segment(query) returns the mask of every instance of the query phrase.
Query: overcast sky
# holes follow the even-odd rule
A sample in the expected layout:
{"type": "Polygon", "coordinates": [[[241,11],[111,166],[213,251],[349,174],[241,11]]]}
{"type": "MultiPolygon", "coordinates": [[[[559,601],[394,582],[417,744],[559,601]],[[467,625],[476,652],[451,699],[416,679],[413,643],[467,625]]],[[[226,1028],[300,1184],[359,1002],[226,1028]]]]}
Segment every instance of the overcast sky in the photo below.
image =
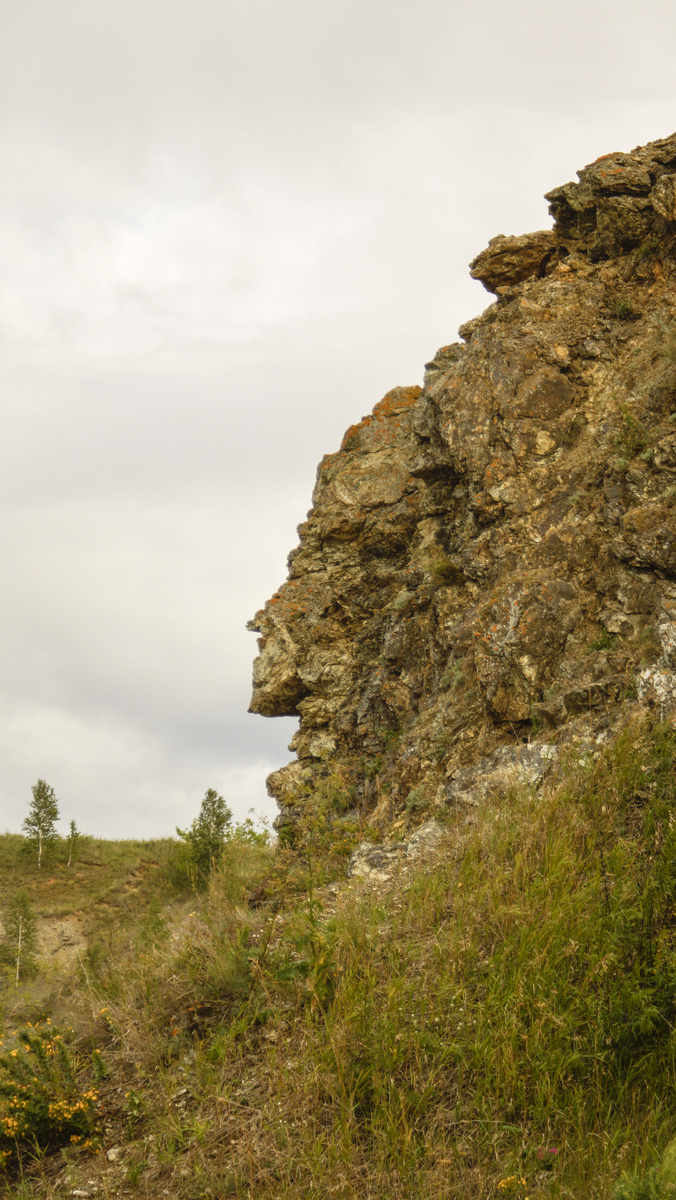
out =
{"type": "Polygon", "coordinates": [[[247,715],[255,640],[243,624],[285,578],[285,559],[309,504],[317,461],[391,386],[421,382],[423,363],[491,298],[468,277],[467,263],[495,234],[524,232],[550,225],[542,194],[598,155],[670,134],[676,127],[676,7],[671,2],[504,0],[106,0],[0,0],[0,311],[2,435],[0,442],[0,828],[18,829],[38,776],[54,785],[65,821],[74,816],[86,831],[109,836],[160,836],[191,820],[207,787],[223,791],[239,819],[252,807],[271,815],[264,775],[284,762],[295,721],[247,715]]]}

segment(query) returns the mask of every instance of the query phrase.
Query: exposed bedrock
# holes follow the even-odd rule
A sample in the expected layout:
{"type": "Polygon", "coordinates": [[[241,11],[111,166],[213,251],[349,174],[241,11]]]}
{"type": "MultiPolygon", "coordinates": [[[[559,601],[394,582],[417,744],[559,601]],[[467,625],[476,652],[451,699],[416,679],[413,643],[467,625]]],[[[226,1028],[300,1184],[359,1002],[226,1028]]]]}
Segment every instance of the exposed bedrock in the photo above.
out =
{"type": "Polygon", "coordinates": [[[627,704],[665,705],[676,693],[676,135],[625,154],[608,155],[579,172],[579,180],[548,192],[554,229],[520,237],[497,237],[473,262],[472,271],[498,299],[460,330],[462,342],[443,347],[426,367],[423,387],[394,388],[360,423],[349,428],[338,452],[322,459],[311,508],[289,560],[289,578],[249,625],[260,633],[251,711],[268,716],[298,714],[301,724],[291,746],[298,758],[269,777],[268,786],[280,806],[280,828],[317,796],[344,814],[358,806],[382,820],[454,803],[454,780],[502,746],[599,737],[627,704]]]}

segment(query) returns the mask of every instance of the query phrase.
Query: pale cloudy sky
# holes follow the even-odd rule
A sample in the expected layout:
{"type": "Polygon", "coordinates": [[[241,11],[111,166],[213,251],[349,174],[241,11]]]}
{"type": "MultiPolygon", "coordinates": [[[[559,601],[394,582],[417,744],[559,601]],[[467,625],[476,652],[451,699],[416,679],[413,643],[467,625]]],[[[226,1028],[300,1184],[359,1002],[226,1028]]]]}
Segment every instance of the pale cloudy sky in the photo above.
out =
{"type": "Polygon", "coordinates": [[[503,0],[87,0],[0,0],[0,378],[3,436],[0,442],[0,828],[18,829],[38,776],[55,786],[64,817],[105,836],[153,836],[193,819],[206,787],[221,789],[240,819],[251,806],[270,815],[264,775],[285,761],[293,720],[266,721],[246,713],[255,640],[243,624],[285,578],[285,558],[309,504],[317,461],[392,385],[420,382],[423,363],[491,298],[468,278],[467,263],[495,233],[523,232],[550,224],[542,193],[600,154],[667,135],[676,129],[676,7],[669,2],[503,0]]]}

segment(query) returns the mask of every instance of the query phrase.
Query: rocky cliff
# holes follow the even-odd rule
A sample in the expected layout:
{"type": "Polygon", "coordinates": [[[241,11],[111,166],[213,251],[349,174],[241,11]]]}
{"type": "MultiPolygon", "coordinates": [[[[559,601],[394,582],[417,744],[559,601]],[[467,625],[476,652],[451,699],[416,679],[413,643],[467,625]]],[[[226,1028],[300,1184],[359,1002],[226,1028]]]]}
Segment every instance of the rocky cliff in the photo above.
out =
{"type": "Polygon", "coordinates": [[[494,238],[470,269],[497,298],[481,316],[460,327],[460,342],[442,347],[425,369],[424,385],[392,389],[320,464],[312,507],[289,559],[289,579],[249,624],[260,636],[251,711],[267,716],[299,714],[301,725],[291,745],[298,759],[270,775],[268,787],[280,807],[280,829],[317,795],[343,814],[358,808],[382,820],[415,818],[476,794],[507,763],[520,763],[537,776],[556,742],[600,739],[626,705],[669,705],[676,686],[676,249],[676,135],[629,152],[607,155],[579,172],[579,180],[547,193],[554,228],[526,236],[494,238]]]}

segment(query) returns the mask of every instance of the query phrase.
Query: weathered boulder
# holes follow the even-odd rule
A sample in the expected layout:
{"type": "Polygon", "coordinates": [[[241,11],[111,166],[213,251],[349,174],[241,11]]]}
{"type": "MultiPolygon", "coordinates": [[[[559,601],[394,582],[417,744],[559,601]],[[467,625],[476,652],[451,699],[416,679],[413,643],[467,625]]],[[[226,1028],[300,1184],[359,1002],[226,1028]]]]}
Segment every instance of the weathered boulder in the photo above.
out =
{"type": "Polygon", "coordinates": [[[484,794],[525,779],[537,784],[561,741],[596,738],[629,705],[640,702],[666,712],[676,699],[676,168],[676,135],[625,154],[608,155],[580,171],[579,179],[549,193],[554,229],[523,237],[494,239],[471,269],[500,298],[460,330],[462,341],[444,346],[426,366],[423,387],[394,388],[320,465],[310,512],[289,559],[289,578],[250,624],[261,633],[251,710],[266,715],[298,714],[301,726],[292,743],[298,759],[271,775],[268,786],[281,805],[280,823],[291,822],[317,795],[337,808],[389,814],[408,827],[443,806],[479,802],[484,794]]]}

